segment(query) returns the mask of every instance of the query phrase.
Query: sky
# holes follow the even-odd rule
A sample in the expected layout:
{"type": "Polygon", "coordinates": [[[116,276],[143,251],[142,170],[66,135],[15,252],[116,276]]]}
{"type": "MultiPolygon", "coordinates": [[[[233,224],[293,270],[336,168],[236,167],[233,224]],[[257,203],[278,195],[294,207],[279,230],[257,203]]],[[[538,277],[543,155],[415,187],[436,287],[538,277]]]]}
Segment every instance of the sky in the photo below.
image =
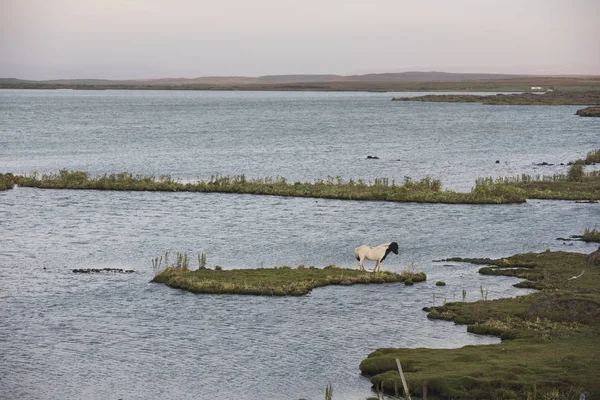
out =
{"type": "Polygon", "coordinates": [[[600,74],[600,0],[247,0],[0,0],[0,77],[39,80],[69,78],[127,79],[215,76],[252,76],[294,74],[353,74],[414,71],[433,71],[479,73],[549,74],[600,74]]]}

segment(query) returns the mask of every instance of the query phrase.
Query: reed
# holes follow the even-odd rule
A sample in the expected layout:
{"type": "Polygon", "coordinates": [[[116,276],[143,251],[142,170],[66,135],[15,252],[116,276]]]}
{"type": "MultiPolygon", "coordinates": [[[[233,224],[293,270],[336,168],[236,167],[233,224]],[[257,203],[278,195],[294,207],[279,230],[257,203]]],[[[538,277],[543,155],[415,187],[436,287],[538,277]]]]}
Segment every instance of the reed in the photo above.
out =
{"type": "Polygon", "coordinates": [[[261,295],[270,296],[299,296],[307,294],[314,288],[329,285],[344,285],[404,282],[411,279],[415,282],[421,282],[426,280],[426,275],[421,272],[410,274],[405,273],[399,274],[385,271],[378,273],[372,273],[351,269],[343,268],[331,265],[322,269],[313,267],[307,268],[292,268],[288,266],[269,268],[224,270],[207,268],[194,270],[190,270],[184,255],[178,255],[177,264],[167,266],[161,257],[152,260],[153,268],[158,271],[152,281],[196,293],[261,295]],[[158,264],[159,268],[154,268],[158,264]]]}
{"type": "Polygon", "coordinates": [[[524,192],[511,188],[501,187],[477,187],[469,193],[464,193],[442,190],[442,182],[428,176],[418,181],[406,176],[401,184],[387,178],[378,178],[371,182],[349,180],[345,181],[340,177],[328,176],[325,180],[319,179],[313,182],[289,182],[283,177],[255,179],[248,179],[245,175],[225,176],[212,176],[207,180],[201,180],[186,183],[174,180],[171,176],[163,175],[158,178],[151,176],[133,175],[127,172],[91,177],[86,172],[61,170],[56,174],[33,174],[29,176],[19,177],[18,183],[22,186],[41,188],[65,189],[112,190],[211,192],[320,198],[347,200],[361,200],[403,202],[466,204],[494,204],[521,203],[527,201],[524,192]]]}

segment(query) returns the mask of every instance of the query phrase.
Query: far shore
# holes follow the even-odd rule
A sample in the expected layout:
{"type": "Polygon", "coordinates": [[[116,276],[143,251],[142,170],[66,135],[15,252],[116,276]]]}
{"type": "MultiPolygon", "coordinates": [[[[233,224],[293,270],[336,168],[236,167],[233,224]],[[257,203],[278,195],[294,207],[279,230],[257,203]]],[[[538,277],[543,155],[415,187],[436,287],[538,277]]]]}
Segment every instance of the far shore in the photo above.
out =
{"type": "Polygon", "coordinates": [[[279,77],[271,77],[248,79],[220,78],[135,80],[119,81],[85,79],[37,81],[0,78],[0,89],[61,89],[84,90],[175,90],[198,91],[315,91],[319,92],[338,91],[369,92],[527,92],[533,87],[551,88],[557,91],[600,91],[600,76],[573,77],[569,76],[530,76],[486,77],[486,75],[466,74],[461,80],[462,74],[447,74],[421,73],[416,75],[392,74],[377,74],[354,77],[321,77],[317,76],[279,77]]]}

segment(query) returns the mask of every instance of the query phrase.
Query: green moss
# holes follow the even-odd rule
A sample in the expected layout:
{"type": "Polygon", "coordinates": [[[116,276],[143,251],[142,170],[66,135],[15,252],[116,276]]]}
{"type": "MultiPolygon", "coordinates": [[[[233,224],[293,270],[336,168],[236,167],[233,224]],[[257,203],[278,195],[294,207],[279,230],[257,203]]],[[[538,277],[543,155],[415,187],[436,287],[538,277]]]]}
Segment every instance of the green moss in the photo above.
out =
{"type": "Polygon", "coordinates": [[[169,267],[157,273],[152,281],[165,284],[171,287],[198,293],[240,294],[249,295],[282,296],[300,296],[309,293],[313,288],[330,285],[342,285],[405,282],[416,276],[420,279],[424,279],[425,274],[421,273],[413,274],[398,274],[385,271],[378,273],[371,273],[354,269],[349,269],[333,266],[329,266],[322,269],[314,268],[307,268],[293,269],[289,267],[227,270],[216,270],[206,269],[194,271],[175,267],[169,267]]]}
{"type": "Polygon", "coordinates": [[[469,332],[499,336],[504,340],[500,345],[468,346],[458,349],[377,349],[360,364],[361,371],[370,377],[373,385],[382,385],[391,395],[399,381],[394,358],[400,358],[411,391],[417,395],[422,394],[423,383],[427,382],[429,398],[516,398],[543,398],[577,399],[582,392],[593,398],[600,396],[600,335],[600,270],[585,264],[585,254],[561,252],[542,252],[521,254],[497,260],[474,259],[487,264],[480,272],[495,275],[519,276],[539,285],[543,290],[526,296],[470,303],[462,302],[449,303],[439,307],[430,307],[428,317],[434,319],[443,319],[466,325],[469,332]],[[507,265],[516,266],[517,270],[507,269],[507,265]],[[572,280],[584,270],[586,274],[572,280]],[[410,369],[404,369],[404,364],[410,365],[410,369]]]}

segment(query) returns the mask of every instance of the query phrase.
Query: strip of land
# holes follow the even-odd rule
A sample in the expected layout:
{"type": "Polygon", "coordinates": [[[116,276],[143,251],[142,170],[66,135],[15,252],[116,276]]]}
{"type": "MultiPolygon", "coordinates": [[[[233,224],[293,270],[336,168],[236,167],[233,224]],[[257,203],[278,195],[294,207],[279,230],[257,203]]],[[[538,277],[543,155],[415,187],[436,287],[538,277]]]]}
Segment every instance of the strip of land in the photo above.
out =
{"type": "Polygon", "coordinates": [[[528,253],[496,260],[478,260],[489,265],[479,270],[482,274],[515,276],[526,280],[523,286],[539,288],[540,292],[515,298],[479,301],[470,303],[456,302],[437,307],[426,308],[429,318],[446,320],[466,325],[469,332],[496,335],[503,339],[502,343],[494,345],[468,346],[458,349],[404,349],[382,348],[371,353],[360,365],[361,372],[370,377],[374,386],[392,394],[402,386],[395,362],[397,357],[401,362],[411,393],[421,396],[426,385],[430,399],[463,398],[518,399],[573,399],[584,393],[588,399],[600,397],[600,320],[600,250],[590,255],[550,251],[542,253],[528,253]]]}
{"type": "Polygon", "coordinates": [[[300,296],[308,294],[314,288],[331,285],[378,284],[386,283],[403,282],[408,285],[426,280],[426,275],[422,273],[403,272],[399,274],[386,271],[371,273],[354,269],[341,268],[332,265],[321,269],[320,268],[300,266],[296,269],[288,266],[271,268],[223,270],[203,268],[195,270],[191,270],[181,265],[167,267],[161,271],[153,278],[152,282],[163,283],[170,287],[184,290],[200,294],[228,294],[278,296],[300,296]]]}
{"type": "Polygon", "coordinates": [[[230,177],[212,177],[208,180],[184,183],[165,175],[159,177],[134,175],[130,173],[107,174],[91,178],[86,172],[61,170],[58,174],[46,174],[15,177],[19,186],[49,189],[76,189],[99,190],[211,192],[320,198],[344,200],[360,200],[402,202],[463,204],[499,204],[522,203],[527,200],[523,191],[506,186],[474,188],[470,193],[464,193],[442,190],[440,181],[428,177],[418,181],[408,178],[400,185],[383,177],[368,183],[361,180],[344,181],[340,178],[331,177],[313,182],[298,182],[290,183],[284,178],[247,179],[243,174],[230,177]]]}
{"type": "Polygon", "coordinates": [[[490,105],[600,105],[600,91],[595,90],[593,91],[555,91],[543,93],[523,93],[513,94],[477,95],[462,95],[458,94],[448,95],[429,95],[413,97],[394,97],[392,101],[443,102],[474,103],[480,103],[490,105]]]}
{"type": "MultiPolygon", "coordinates": [[[[125,172],[92,177],[87,172],[61,170],[57,173],[41,174],[33,174],[29,176],[14,176],[8,173],[5,178],[8,183],[11,179],[20,186],[48,189],[104,190],[129,191],[207,192],[318,198],[346,200],[434,203],[457,204],[505,204],[522,203],[529,199],[579,200],[595,202],[600,198],[600,171],[585,173],[584,164],[593,163],[600,157],[600,150],[589,152],[586,160],[579,160],[572,165],[567,174],[556,174],[552,176],[534,177],[523,175],[515,177],[479,178],[471,191],[467,193],[443,190],[441,181],[427,177],[418,181],[405,177],[404,183],[397,183],[386,178],[379,178],[371,182],[357,181],[331,177],[313,182],[288,182],[284,177],[257,179],[247,179],[243,174],[230,177],[214,177],[194,182],[179,182],[166,174],[159,177],[136,175],[125,172]]],[[[13,187],[7,183],[6,188],[13,187]]]]}
{"type": "Polygon", "coordinates": [[[86,90],[238,90],[261,91],[370,91],[374,92],[439,91],[472,91],[521,92],[529,91],[532,87],[551,88],[565,91],[600,90],[600,76],[537,76],[494,74],[470,74],[414,71],[414,72],[372,74],[347,76],[333,75],[295,75],[248,77],[215,77],[121,80],[77,79],[50,80],[40,81],[0,78],[0,88],[9,89],[63,89],[86,90]]]}

